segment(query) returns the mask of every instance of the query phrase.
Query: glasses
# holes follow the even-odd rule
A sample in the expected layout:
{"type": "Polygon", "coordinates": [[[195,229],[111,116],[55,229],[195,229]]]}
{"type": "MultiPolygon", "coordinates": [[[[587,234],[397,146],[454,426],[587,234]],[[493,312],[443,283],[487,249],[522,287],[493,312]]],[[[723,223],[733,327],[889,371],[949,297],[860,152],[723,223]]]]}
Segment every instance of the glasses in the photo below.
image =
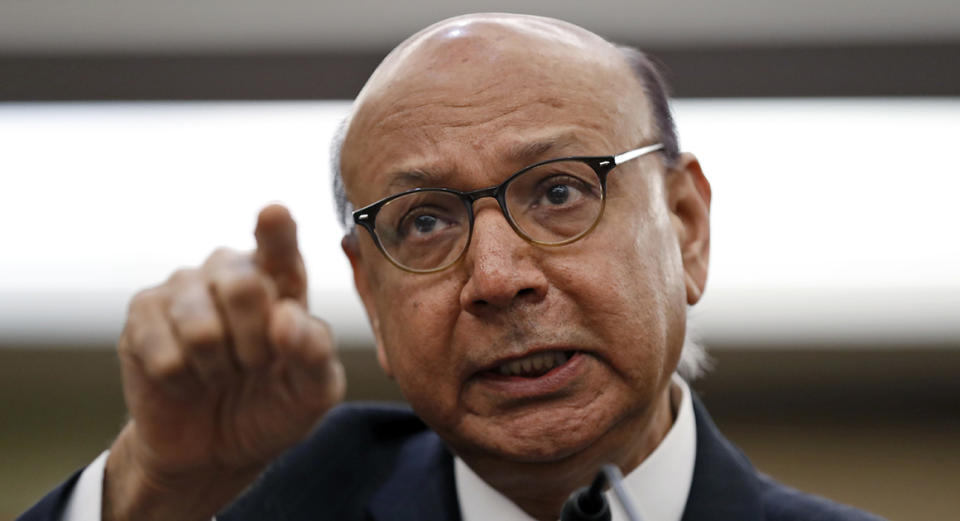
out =
{"type": "Polygon", "coordinates": [[[607,175],[617,166],[663,148],[659,143],[628,151],[615,156],[571,157],[548,160],[523,168],[496,186],[465,192],[444,188],[418,188],[392,195],[353,212],[354,222],[367,230],[384,256],[401,270],[417,273],[429,273],[442,270],[456,263],[468,249],[474,224],[473,202],[488,196],[496,199],[507,221],[518,235],[531,243],[544,246],[557,246],[571,243],[585,236],[594,229],[602,216],[605,204],[607,175]]]}

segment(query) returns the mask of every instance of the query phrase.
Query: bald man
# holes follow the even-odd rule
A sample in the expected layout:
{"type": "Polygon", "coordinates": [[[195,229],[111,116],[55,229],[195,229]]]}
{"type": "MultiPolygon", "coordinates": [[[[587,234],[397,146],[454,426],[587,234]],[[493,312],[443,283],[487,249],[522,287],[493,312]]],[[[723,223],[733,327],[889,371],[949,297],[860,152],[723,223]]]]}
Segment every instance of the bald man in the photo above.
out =
{"type": "Polygon", "coordinates": [[[569,493],[589,482],[605,462],[619,466],[635,507],[647,521],[843,519],[873,519],[865,514],[787,489],[760,475],[718,432],[677,371],[681,363],[694,370],[696,356],[685,345],[686,307],[699,301],[707,281],[711,189],[694,156],[680,153],[659,78],[644,57],[565,22],[529,16],[486,14],[454,18],[427,28],[398,46],[376,70],[358,97],[340,144],[335,184],[343,216],[353,210],[342,245],[373,330],[380,366],[395,380],[412,409],[334,405],[343,397],[344,381],[327,326],[306,314],[307,283],[292,218],[281,206],[261,211],[254,253],[218,250],[198,269],[185,270],[134,297],[119,348],[130,419],[109,452],[30,511],[22,519],[255,520],[333,519],[416,520],[556,520],[569,493]]]}

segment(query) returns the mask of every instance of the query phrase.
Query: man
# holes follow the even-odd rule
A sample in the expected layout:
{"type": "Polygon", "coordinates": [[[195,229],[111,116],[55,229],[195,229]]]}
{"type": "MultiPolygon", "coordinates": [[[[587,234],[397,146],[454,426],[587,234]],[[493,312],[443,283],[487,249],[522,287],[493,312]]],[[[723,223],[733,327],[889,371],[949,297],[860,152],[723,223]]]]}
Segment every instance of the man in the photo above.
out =
{"type": "Polygon", "coordinates": [[[306,280],[293,221],[282,207],[269,207],[260,214],[253,254],[217,251],[199,269],[178,271],[166,283],[135,296],[119,348],[130,420],[104,458],[24,515],[24,519],[59,519],[95,511],[102,496],[102,519],[470,519],[555,519],[572,490],[589,483],[604,462],[619,466],[645,519],[869,519],[865,514],[797,493],[759,476],[719,434],[676,372],[685,338],[686,306],[697,303],[705,287],[709,253],[709,185],[693,155],[679,153],[659,81],[642,56],[625,51],[578,27],[546,18],[486,14],[456,18],[431,26],[403,43],[384,60],[356,100],[339,155],[339,188],[357,223],[342,242],[375,336],[379,363],[397,383],[414,411],[349,407],[325,414],[342,396],[345,381],[326,326],[306,314],[306,280]],[[322,416],[320,429],[298,444],[322,416]],[[92,487],[93,506],[83,504],[92,487]]]}

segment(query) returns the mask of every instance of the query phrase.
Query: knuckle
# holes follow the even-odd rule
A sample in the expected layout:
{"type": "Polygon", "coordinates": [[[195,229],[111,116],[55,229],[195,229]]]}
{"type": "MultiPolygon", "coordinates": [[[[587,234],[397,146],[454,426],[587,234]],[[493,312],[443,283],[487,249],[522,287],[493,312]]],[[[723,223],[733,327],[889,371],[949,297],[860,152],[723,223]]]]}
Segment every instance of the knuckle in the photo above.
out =
{"type": "Polygon", "coordinates": [[[213,314],[213,303],[205,284],[198,282],[182,286],[171,292],[170,300],[167,311],[168,315],[173,322],[180,323],[204,318],[213,314]]]}
{"type": "Polygon", "coordinates": [[[224,331],[222,326],[218,320],[206,318],[199,318],[195,319],[189,319],[179,323],[177,327],[180,339],[184,346],[194,351],[209,351],[217,348],[224,343],[224,331]]]}
{"type": "Polygon", "coordinates": [[[218,247],[210,254],[204,263],[204,267],[211,268],[235,264],[242,260],[243,254],[233,249],[225,247],[218,247]]]}
{"type": "Polygon", "coordinates": [[[313,367],[320,367],[337,361],[333,354],[331,349],[327,349],[325,345],[315,344],[308,349],[304,349],[301,354],[302,361],[313,367]]]}
{"type": "Polygon", "coordinates": [[[153,329],[147,320],[135,319],[129,319],[124,334],[124,342],[121,342],[121,348],[126,352],[138,352],[145,346],[149,346],[153,341],[156,336],[153,332],[153,329]]]}
{"type": "Polygon", "coordinates": [[[168,317],[180,343],[185,347],[204,349],[214,347],[224,341],[224,328],[210,296],[205,285],[193,284],[183,287],[174,295],[167,312],[168,317]]]}
{"type": "Polygon", "coordinates": [[[324,360],[335,358],[335,353],[333,340],[327,329],[323,328],[316,328],[312,333],[312,340],[313,350],[316,354],[316,356],[320,357],[324,360]]]}
{"type": "Polygon", "coordinates": [[[171,378],[183,373],[186,367],[183,360],[176,348],[162,332],[152,325],[141,322],[129,324],[118,344],[118,349],[121,355],[140,361],[146,371],[152,378],[163,379],[171,378]]]}
{"type": "Polygon", "coordinates": [[[186,362],[182,356],[174,355],[168,355],[166,356],[156,356],[150,357],[145,365],[149,374],[158,379],[165,380],[173,379],[185,373],[187,366],[186,362]]]}
{"type": "Polygon", "coordinates": [[[143,324],[139,321],[131,320],[126,325],[124,337],[126,341],[121,343],[127,352],[137,351],[136,348],[145,344],[147,337],[143,324]]]}
{"type": "Polygon", "coordinates": [[[311,326],[307,333],[309,339],[301,349],[303,350],[302,355],[306,362],[314,366],[318,366],[333,363],[340,363],[335,352],[333,338],[327,325],[318,319],[311,319],[311,326]]]}
{"type": "Polygon", "coordinates": [[[242,366],[253,369],[259,369],[267,366],[271,359],[271,354],[267,351],[263,349],[245,349],[247,350],[238,351],[237,356],[242,366]]]}
{"type": "Polygon", "coordinates": [[[128,315],[132,316],[142,314],[147,308],[151,307],[160,301],[162,297],[162,291],[156,287],[152,287],[138,291],[131,299],[128,308],[128,315]]]}
{"type": "Polygon", "coordinates": [[[198,275],[198,270],[191,268],[181,268],[174,271],[167,280],[167,284],[175,286],[183,285],[184,284],[197,279],[198,275]]]}
{"type": "Polygon", "coordinates": [[[264,279],[254,272],[244,272],[242,273],[234,273],[227,277],[221,282],[220,289],[223,298],[228,306],[247,308],[265,303],[268,293],[264,279]]]}

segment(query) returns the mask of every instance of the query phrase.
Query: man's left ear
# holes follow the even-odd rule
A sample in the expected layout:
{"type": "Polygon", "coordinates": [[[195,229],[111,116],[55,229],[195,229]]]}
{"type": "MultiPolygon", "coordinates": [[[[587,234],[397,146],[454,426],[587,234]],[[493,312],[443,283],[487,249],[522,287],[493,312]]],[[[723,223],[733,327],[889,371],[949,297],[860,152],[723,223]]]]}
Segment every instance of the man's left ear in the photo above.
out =
{"type": "Polygon", "coordinates": [[[675,161],[665,177],[665,183],[668,202],[681,253],[685,277],[685,284],[688,304],[692,305],[699,301],[705,288],[708,270],[710,246],[710,233],[709,218],[711,198],[711,188],[709,182],[704,175],[696,157],[688,153],[683,153],[675,161]]]}

